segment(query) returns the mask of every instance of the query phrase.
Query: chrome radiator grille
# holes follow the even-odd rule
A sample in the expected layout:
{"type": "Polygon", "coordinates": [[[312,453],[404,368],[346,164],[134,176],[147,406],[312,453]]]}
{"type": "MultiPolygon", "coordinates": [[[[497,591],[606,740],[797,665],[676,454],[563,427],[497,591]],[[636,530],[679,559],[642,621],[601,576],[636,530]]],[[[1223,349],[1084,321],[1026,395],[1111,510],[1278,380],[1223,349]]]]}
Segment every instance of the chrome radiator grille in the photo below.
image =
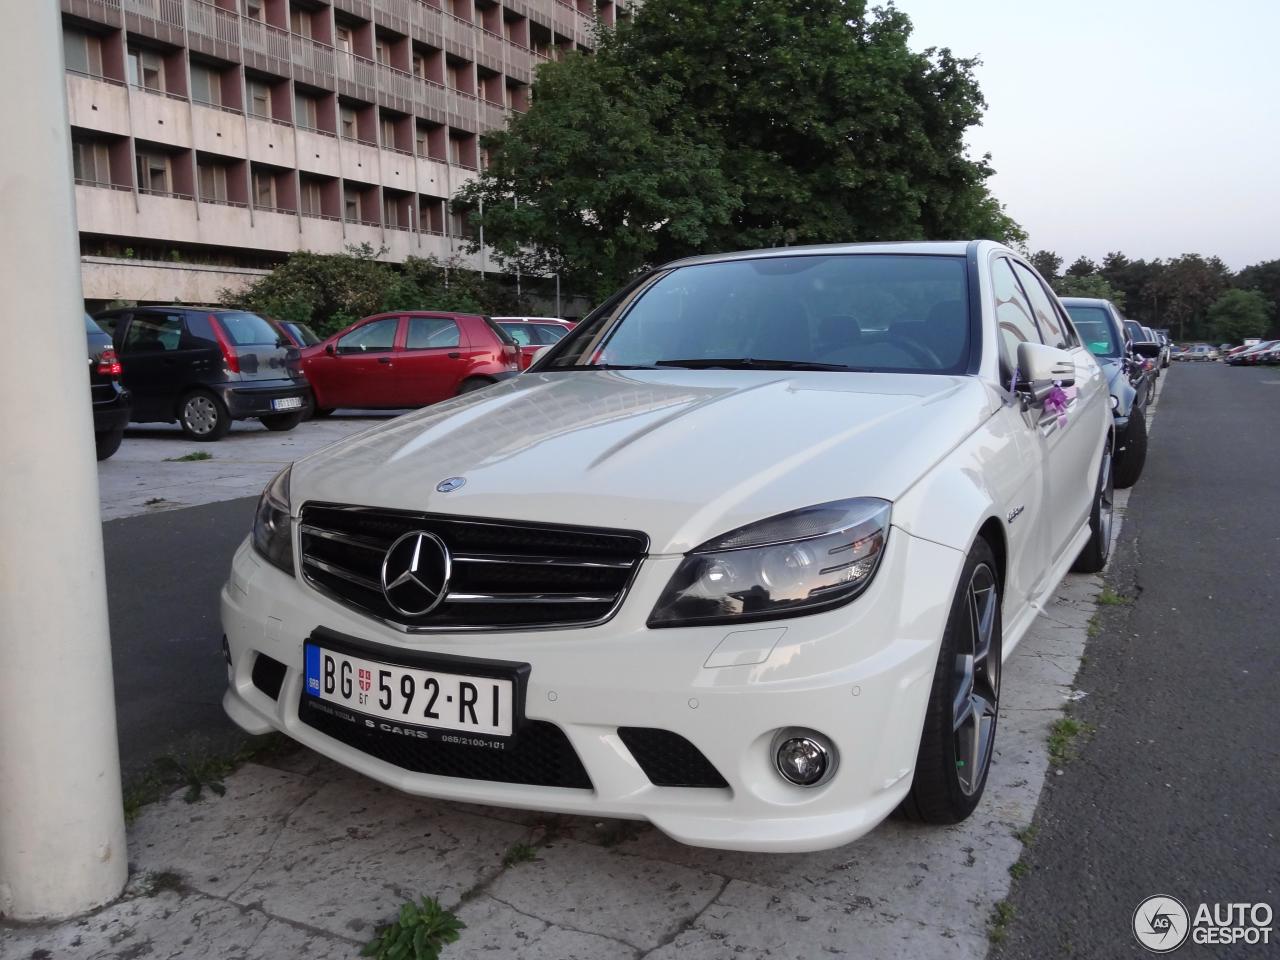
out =
{"type": "Polygon", "coordinates": [[[308,503],[301,509],[301,572],[308,583],[347,606],[410,631],[514,629],[589,625],[605,621],[617,610],[648,547],[644,533],[437,515],[352,506],[308,503]],[[382,588],[382,567],[389,548],[403,535],[419,531],[434,535],[447,547],[451,570],[442,600],[432,611],[420,616],[407,616],[390,605],[382,588]]]}

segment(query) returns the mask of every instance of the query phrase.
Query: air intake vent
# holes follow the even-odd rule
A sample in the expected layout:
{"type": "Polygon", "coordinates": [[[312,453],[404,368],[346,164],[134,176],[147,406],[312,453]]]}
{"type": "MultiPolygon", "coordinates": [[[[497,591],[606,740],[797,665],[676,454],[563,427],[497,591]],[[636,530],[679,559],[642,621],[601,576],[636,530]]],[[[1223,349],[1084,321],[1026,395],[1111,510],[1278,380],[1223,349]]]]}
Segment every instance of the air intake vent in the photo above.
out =
{"type": "Polygon", "coordinates": [[[255,659],[252,672],[252,682],[257,689],[273,699],[278,699],[280,691],[286,672],[286,665],[262,653],[258,653],[255,659]]]}
{"type": "Polygon", "coordinates": [[[618,735],[652,783],[658,786],[726,788],[728,784],[706,757],[689,741],[676,733],[655,728],[618,727],[618,735]]]}

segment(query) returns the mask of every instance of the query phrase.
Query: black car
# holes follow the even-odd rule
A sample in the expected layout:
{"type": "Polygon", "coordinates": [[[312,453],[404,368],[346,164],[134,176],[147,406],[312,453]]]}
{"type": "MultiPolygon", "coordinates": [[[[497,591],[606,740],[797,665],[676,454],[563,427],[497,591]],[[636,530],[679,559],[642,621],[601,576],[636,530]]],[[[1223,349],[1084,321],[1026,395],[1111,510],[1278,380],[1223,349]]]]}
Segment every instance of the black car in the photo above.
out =
{"type": "Polygon", "coordinates": [[[121,366],[110,336],[87,313],[84,314],[97,460],[101,461],[110,458],[121,445],[125,428],[130,419],[130,393],[120,384],[121,366]]]}
{"type": "Polygon", "coordinates": [[[122,364],[124,385],[133,393],[132,422],[178,422],[190,438],[210,442],[227,434],[232,421],[258,417],[268,429],[280,431],[293,429],[309,410],[310,390],[300,368],[297,351],[264,318],[246,311],[169,306],[114,309],[97,315],[97,323],[110,332],[122,364]]]}
{"type": "Polygon", "coordinates": [[[1111,301],[1101,299],[1064,297],[1060,300],[1068,312],[1086,348],[1094,355],[1108,380],[1115,427],[1115,439],[1113,457],[1113,481],[1117,488],[1132,487],[1138,480],[1144,467],[1147,445],[1146,414],[1151,391],[1149,385],[1153,376],[1139,358],[1132,354],[1128,324],[1111,301]]]}

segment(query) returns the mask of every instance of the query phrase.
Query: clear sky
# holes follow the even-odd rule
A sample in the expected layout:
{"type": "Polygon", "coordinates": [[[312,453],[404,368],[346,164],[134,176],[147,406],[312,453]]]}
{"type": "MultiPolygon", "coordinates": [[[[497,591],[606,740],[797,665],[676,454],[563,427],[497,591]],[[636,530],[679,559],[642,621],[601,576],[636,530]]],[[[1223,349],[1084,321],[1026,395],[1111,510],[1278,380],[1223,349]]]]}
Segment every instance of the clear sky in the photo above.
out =
{"type": "Polygon", "coordinates": [[[1082,253],[1096,260],[1117,248],[1133,258],[1167,258],[1193,252],[1220,256],[1232,269],[1280,257],[1280,0],[1216,0],[1210,3],[1175,0],[1078,0],[1052,3],[1036,0],[898,0],[895,5],[913,19],[913,47],[949,46],[957,56],[978,56],[983,61],[976,74],[989,107],[983,125],[969,132],[973,154],[990,153],[997,173],[989,185],[1030,235],[1029,248],[1054,250],[1069,263],[1082,253]]]}

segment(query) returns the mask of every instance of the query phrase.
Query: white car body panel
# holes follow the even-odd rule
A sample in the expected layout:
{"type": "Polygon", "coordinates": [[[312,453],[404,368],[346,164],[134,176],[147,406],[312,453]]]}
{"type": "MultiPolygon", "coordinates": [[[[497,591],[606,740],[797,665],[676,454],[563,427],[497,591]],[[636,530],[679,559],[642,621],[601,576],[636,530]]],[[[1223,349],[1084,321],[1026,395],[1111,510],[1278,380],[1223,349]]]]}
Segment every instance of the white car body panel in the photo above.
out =
{"type": "MultiPolygon", "coordinates": [[[[730,849],[796,851],[838,846],[869,831],[899,804],[909,789],[941,638],[967,553],[982,530],[998,542],[1004,561],[1004,657],[1012,651],[1089,536],[1088,517],[1111,417],[1105,380],[1088,351],[1076,348],[1076,391],[1064,425],[1025,405],[1001,377],[987,264],[991,256],[1017,256],[985,241],[976,248],[985,343],[975,373],[966,376],[717,370],[537,371],[381,425],[300,461],[290,477],[294,557],[300,556],[299,509],[311,501],[451,515],[643,531],[650,548],[619,610],[603,624],[552,629],[409,633],[354,610],[265,561],[246,540],[237,553],[221,604],[231,663],[225,709],[240,726],[257,734],[275,728],[354,769],[412,794],[588,815],[646,819],[680,841],[730,849]],[[318,626],[383,648],[529,663],[525,716],[558,725],[590,774],[592,789],[541,787],[412,773],[326,736],[299,720],[302,645],[318,626]],[[755,623],[649,628],[646,620],[687,551],[736,527],[802,507],[850,497],[876,497],[892,502],[891,526],[881,564],[865,593],[843,607],[755,623]],[[655,787],[618,737],[621,726],[661,727],[694,743],[729,784],[726,788],[655,787]],[[773,768],[770,743],[777,730],[795,725],[823,732],[839,751],[839,770],[829,783],[807,790],[784,781],[773,768]],[[266,695],[252,680],[256,654],[271,656],[287,668],[278,698],[266,695]],[[449,477],[466,477],[465,485],[444,494],[435,485],[449,477]]],[[[930,251],[964,255],[966,244],[928,244],[930,251]]],[[[904,246],[884,245],[856,251],[903,253],[904,246]]]]}

